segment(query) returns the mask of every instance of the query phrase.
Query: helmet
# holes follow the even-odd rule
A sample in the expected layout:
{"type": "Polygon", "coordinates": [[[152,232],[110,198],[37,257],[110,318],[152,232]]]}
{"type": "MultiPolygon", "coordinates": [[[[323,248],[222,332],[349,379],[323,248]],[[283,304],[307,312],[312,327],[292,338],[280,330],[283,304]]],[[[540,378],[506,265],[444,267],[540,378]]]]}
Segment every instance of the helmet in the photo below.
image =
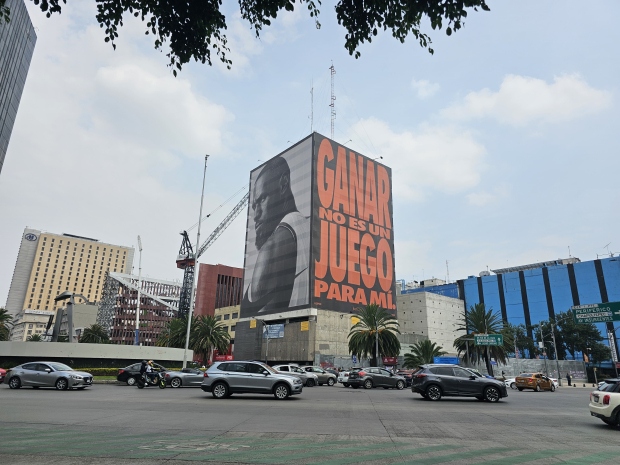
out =
{"type": "Polygon", "coordinates": [[[151,360],[149,360],[148,363],[149,365],[153,365],[153,361],[151,360]]]}
{"type": "Polygon", "coordinates": [[[145,361],[144,359],[141,363],[144,365],[148,364],[147,363],[146,359],[145,361]]]}

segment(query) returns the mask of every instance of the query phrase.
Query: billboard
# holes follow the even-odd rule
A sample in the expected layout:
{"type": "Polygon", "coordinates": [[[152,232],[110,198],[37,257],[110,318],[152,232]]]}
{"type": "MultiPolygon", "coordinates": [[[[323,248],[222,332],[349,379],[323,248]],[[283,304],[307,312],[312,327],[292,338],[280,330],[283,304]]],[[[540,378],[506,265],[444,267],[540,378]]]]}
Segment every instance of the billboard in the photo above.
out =
{"type": "Polygon", "coordinates": [[[365,305],[375,303],[395,314],[395,288],[392,189],[391,169],[365,156],[355,153],[318,133],[314,133],[251,172],[250,179],[250,203],[247,222],[243,293],[240,318],[245,318],[311,307],[347,313],[365,305]]]}

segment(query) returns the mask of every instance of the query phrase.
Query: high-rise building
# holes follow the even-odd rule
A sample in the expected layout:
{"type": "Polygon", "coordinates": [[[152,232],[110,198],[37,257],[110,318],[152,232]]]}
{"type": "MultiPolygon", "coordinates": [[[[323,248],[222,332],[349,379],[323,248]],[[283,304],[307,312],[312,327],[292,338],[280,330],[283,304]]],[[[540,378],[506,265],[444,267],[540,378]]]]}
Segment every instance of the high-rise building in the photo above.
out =
{"type": "Polygon", "coordinates": [[[241,303],[242,289],[243,269],[219,264],[215,265],[204,264],[200,264],[198,280],[196,291],[195,315],[209,315],[214,316],[215,309],[226,307],[239,305],[241,303]]]}
{"type": "Polygon", "coordinates": [[[66,290],[81,294],[92,303],[101,299],[105,272],[131,273],[134,252],[133,248],[104,243],[94,239],[68,234],[57,234],[26,228],[23,234],[6,306],[9,314],[16,315],[24,309],[45,310],[54,311],[64,304],[54,302],[54,298],[66,290]]]}
{"type": "Polygon", "coordinates": [[[1,173],[9,142],[26,79],[37,37],[23,0],[7,0],[5,5],[10,9],[10,23],[0,22],[0,173],[1,173]]]}

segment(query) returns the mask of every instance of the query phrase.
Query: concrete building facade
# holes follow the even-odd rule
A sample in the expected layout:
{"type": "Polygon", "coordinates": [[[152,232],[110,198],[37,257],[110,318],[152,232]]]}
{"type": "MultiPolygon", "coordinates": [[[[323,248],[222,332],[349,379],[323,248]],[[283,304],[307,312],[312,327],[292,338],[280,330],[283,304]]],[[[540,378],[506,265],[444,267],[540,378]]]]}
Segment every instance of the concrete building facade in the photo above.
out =
{"type": "Polygon", "coordinates": [[[106,271],[131,272],[134,252],[133,248],[104,243],[94,239],[68,234],[56,234],[28,228],[24,229],[6,306],[8,313],[14,315],[25,309],[56,311],[62,304],[54,302],[54,298],[65,291],[80,293],[92,303],[96,302],[101,298],[106,271]]]}
{"type": "Polygon", "coordinates": [[[37,39],[35,30],[28,14],[24,0],[7,0],[5,4],[10,10],[10,21],[7,23],[0,21],[0,173],[1,173],[17,113],[37,39]]]}
{"type": "Polygon", "coordinates": [[[465,331],[457,331],[463,317],[465,309],[464,300],[428,292],[418,292],[410,294],[403,294],[397,295],[397,316],[402,334],[414,334],[422,336],[442,347],[450,355],[457,354],[452,344],[456,338],[465,334],[465,331]]]}
{"type": "Polygon", "coordinates": [[[11,331],[10,341],[27,341],[30,336],[36,335],[43,336],[49,321],[50,317],[55,315],[55,311],[24,309],[15,316],[13,322],[14,324],[11,331]]]}
{"type": "Polygon", "coordinates": [[[232,306],[240,306],[242,289],[243,269],[219,264],[215,265],[204,264],[200,264],[198,280],[196,290],[196,300],[194,312],[195,315],[215,315],[215,309],[232,306]]]}
{"type": "Polygon", "coordinates": [[[240,304],[235,306],[223,307],[215,309],[215,318],[222,323],[226,327],[231,338],[231,344],[234,344],[234,339],[236,331],[236,326],[239,320],[239,316],[240,304]]]}
{"type": "MultiPolygon", "coordinates": [[[[85,329],[96,323],[98,307],[97,305],[81,304],[75,304],[73,307],[73,325],[74,337],[78,339],[83,333],[85,329]]],[[[65,310],[62,314],[62,318],[60,326],[59,334],[65,336],[69,334],[68,316],[65,310]]]]}

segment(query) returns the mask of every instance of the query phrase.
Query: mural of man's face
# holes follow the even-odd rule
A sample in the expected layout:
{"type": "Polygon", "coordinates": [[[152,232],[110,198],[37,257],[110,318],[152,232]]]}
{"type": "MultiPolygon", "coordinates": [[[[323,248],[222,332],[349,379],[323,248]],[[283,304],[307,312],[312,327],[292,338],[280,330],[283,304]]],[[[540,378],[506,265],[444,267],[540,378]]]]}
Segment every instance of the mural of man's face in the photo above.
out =
{"type": "MultiPolygon", "coordinates": [[[[259,250],[271,235],[283,217],[281,213],[283,201],[281,182],[284,175],[279,177],[270,173],[266,173],[259,177],[254,188],[254,199],[252,205],[254,212],[254,219],[256,236],[255,243],[259,250]]],[[[288,185],[288,179],[284,180],[288,185]]]]}

